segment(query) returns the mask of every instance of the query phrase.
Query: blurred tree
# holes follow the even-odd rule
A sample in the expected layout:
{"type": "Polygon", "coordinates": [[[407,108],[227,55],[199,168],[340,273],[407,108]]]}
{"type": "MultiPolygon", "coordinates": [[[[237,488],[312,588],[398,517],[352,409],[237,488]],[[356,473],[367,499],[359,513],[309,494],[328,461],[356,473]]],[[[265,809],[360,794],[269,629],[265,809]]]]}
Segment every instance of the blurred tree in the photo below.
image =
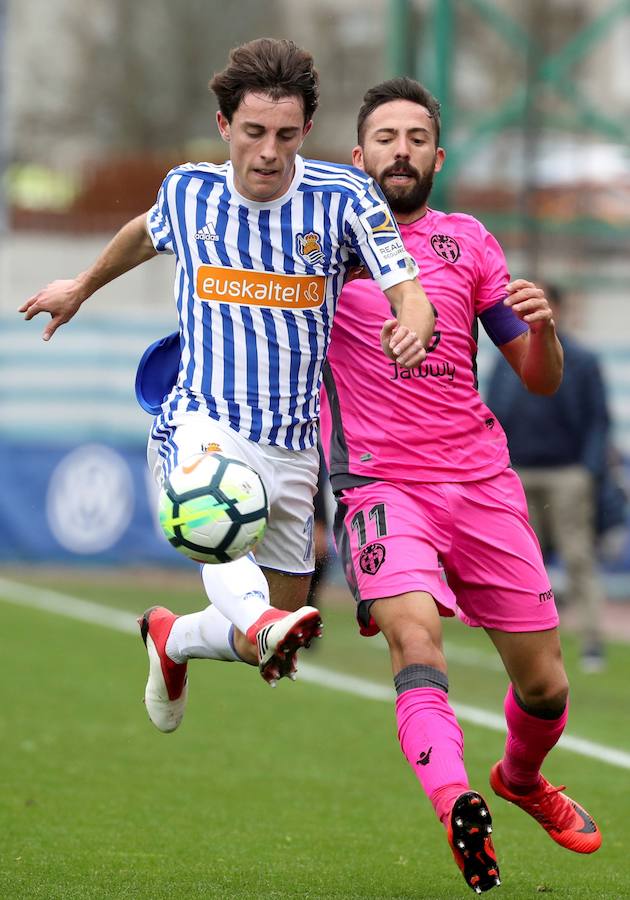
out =
{"type": "Polygon", "coordinates": [[[20,102],[16,104],[12,156],[24,159],[41,159],[52,134],[65,159],[74,155],[70,142],[89,154],[113,148],[124,151],[172,148],[196,139],[214,137],[212,118],[215,107],[207,87],[211,74],[225,65],[229,48],[257,36],[279,36],[277,0],[239,0],[238,4],[209,0],[153,0],[149,3],[137,3],[132,0],[85,0],[81,5],[67,0],[52,0],[43,16],[47,21],[46,36],[36,25],[25,38],[26,10],[18,3],[15,8],[14,26],[17,46],[29,47],[34,51],[22,55],[22,71],[13,73],[21,80],[20,102]]]}
{"type": "Polygon", "coordinates": [[[229,49],[246,39],[275,32],[275,2],[244,0],[230,4],[197,0],[154,0],[149,4],[138,4],[130,0],[107,0],[106,10],[110,20],[108,33],[100,34],[91,27],[83,12],[73,10],[73,25],[81,55],[74,87],[76,99],[88,121],[101,106],[102,110],[96,124],[101,126],[103,139],[123,149],[166,147],[215,134],[212,124],[214,101],[209,95],[207,85],[214,71],[224,66],[229,49]],[[97,90],[86,92],[85,76],[92,71],[98,73],[97,90]]]}

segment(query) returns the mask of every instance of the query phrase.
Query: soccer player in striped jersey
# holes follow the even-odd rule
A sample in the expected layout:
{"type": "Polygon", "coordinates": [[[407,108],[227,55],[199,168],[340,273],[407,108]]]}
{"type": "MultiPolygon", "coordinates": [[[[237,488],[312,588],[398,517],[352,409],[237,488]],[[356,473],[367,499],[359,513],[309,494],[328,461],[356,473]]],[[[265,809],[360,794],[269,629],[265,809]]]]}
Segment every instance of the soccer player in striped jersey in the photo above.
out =
{"type": "Polygon", "coordinates": [[[318,471],[317,433],[320,375],[340,291],[351,268],[360,262],[385,294],[400,326],[384,343],[384,352],[403,369],[421,363],[434,325],[433,311],[417,278],[418,268],[404,248],[400,233],[381,192],[370,177],[351,167],[300,158],[298,151],[311,126],[318,99],[318,76],[309,53],[284,40],[259,39],[232,50],[227,67],[210,81],[218,102],[217,125],[231,157],[225,164],[187,164],[176,167],[164,179],[155,206],[123,227],[90,268],[73,279],[50,284],[20,307],[27,320],[44,311],[52,316],[42,335],[46,341],[103,285],[163,251],[175,255],[174,297],[179,317],[179,367],[174,381],[152,425],[148,450],[149,464],[159,484],[179,461],[202,450],[214,450],[247,462],[263,477],[271,511],[267,531],[253,557],[202,568],[203,583],[212,605],[198,614],[180,617],[161,607],[148,610],[140,621],[150,663],[145,700],[150,719],[161,731],[173,731],[182,719],[187,695],[187,663],[190,658],[240,659],[260,666],[263,677],[273,685],[283,676],[295,677],[297,650],[320,633],[318,610],[304,606],[313,569],[313,503],[318,471]]]}
{"type": "Polygon", "coordinates": [[[503,759],[492,768],[490,782],[494,792],[530,813],[559,845],[588,854],[600,846],[601,834],[589,814],[540,775],[541,765],[566,728],[568,687],[557,629],[558,615],[519,479],[510,466],[504,431],[477,393],[475,372],[476,332],[478,319],[530,392],[552,394],[562,381],[563,356],[546,296],[524,279],[510,283],[504,254],[494,237],[472,216],[437,211],[427,206],[434,175],[441,169],[446,155],[439,146],[440,104],[418,83],[403,77],[368,90],[358,121],[358,143],[352,159],[380,184],[399,223],[405,244],[420,266],[424,286],[436,309],[436,328],[424,362],[405,371],[374,349],[389,309],[380,292],[367,280],[355,279],[344,287],[324,369],[321,437],[338,506],[335,531],[344,571],[356,599],[359,627],[366,636],[382,631],[388,642],[397,693],[396,710],[400,746],[446,830],[452,852],[468,884],[479,893],[500,883],[491,836],[491,818],[483,796],[470,788],[463,760],[463,735],[447,696],[448,682],[440,618],[458,613],[468,624],[484,627],[500,654],[511,682],[504,702],[508,734],[503,759]]]}

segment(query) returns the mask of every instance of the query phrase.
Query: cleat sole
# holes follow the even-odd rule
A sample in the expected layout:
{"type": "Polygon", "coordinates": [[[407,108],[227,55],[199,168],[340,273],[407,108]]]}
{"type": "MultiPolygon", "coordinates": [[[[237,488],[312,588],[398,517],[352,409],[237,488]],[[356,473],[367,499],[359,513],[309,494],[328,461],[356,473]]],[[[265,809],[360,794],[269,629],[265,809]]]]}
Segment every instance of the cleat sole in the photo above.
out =
{"type": "Polygon", "coordinates": [[[451,815],[451,822],[449,830],[449,840],[456,862],[469,886],[477,893],[485,892],[500,884],[499,871],[490,834],[492,821],[489,811],[482,798],[474,792],[466,792],[456,799],[451,815]]]}
{"type": "Polygon", "coordinates": [[[284,677],[289,677],[295,681],[297,669],[296,655],[298,650],[302,648],[315,637],[320,636],[322,627],[321,618],[318,612],[314,610],[309,616],[305,618],[290,629],[276,648],[274,653],[264,665],[258,666],[264,680],[269,682],[268,674],[270,670],[275,671],[277,680],[284,677]]]}

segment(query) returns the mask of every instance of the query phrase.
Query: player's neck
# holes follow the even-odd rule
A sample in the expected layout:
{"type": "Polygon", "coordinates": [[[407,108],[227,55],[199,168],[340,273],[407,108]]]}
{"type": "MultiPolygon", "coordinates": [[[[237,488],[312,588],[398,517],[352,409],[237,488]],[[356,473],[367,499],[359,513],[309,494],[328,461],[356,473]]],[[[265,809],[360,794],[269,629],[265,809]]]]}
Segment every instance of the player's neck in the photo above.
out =
{"type": "Polygon", "coordinates": [[[412,224],[421,219],[426,215],[428,208],[426,204],[413,211],[406,213],[401,213],[395,212],[395,219],[399,225],[407,225],[412,224]]]}

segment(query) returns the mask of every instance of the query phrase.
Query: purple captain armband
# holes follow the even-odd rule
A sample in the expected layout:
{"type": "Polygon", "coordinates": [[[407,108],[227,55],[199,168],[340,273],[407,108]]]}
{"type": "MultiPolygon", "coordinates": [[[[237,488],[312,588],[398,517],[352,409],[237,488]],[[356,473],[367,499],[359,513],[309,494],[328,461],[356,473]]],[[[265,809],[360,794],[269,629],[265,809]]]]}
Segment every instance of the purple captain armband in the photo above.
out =
{"type": "Polygon", "coordinates": [[[502,299],[480,314],[479,318],[486,332],[494,344],[499,347],[507,343],[528,330],[527,324],[520,320],[510,307],[505,306],[502,299]]]}

